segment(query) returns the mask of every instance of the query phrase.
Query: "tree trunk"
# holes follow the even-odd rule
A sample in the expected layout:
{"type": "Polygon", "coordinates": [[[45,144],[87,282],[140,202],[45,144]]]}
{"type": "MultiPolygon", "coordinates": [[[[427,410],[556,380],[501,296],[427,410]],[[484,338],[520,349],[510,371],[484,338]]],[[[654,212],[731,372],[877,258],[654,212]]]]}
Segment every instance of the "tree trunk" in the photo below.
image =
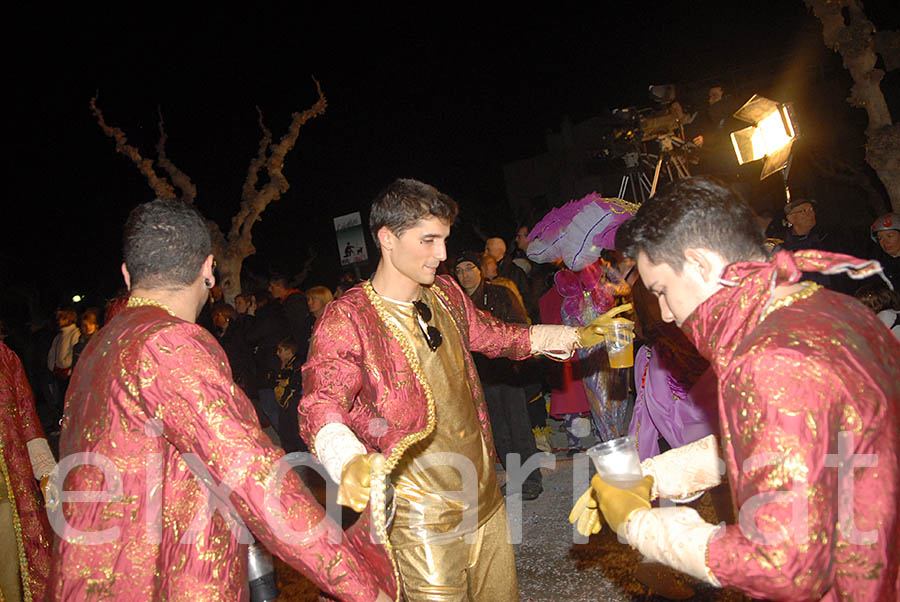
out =
{"type": "Polygon", "coordinates": [[[888,193],[893,211],[900,212],[900,130],[892,122],[886,101],[880,87],[884,71],[874,68],[877,60],[875,29],[864,13],[862,3],[858,0],[803,0],[823,25],[823,36],[826,46],[841,54],[844,67],[850,72],[854,82],[848,102],[852,106],[865,109],[868,115],[866,161],[875,171],[888,193]]]}
{"type": "MultiPolygon", "coordinates": [[[[232,218],[231,228],[226,236],[215,222],[207,221],[219,278],[225,300],[233,304],[236,296],[241,293],[241,271],[243,260],[256,253],[252,241],[252,228],[270,202],[279,199],[290,187],[282,172],[286,155],[294,147],[301,128],[307,121],[324,113],[327,103],[318,81],[313,77],[318,96],[317,102],[301,113],[294,112],[287,132],[274,145],[271,132],[264,125],[261,112],[257,108],[262,135],[256,156],[251,160],[243,187],[240,209],[232,218]],[[264,170],[267,177],[267,182],[259,187],[259,173],[264,170]]],[[[156,148],[158,157],[155,165],[153,160],[142,157],[138,149],[128,143],[124,131],[106,123],[94,97],[90,104],[92,112],[106,135],[116,141],[116,151],[129,158],[146,178],[150,187],[159,198],[178,198],[188,203],[194,203],[198,192],[190,178],[167,157],[165,149],[167,139],[161,110],[158,124],[160,137],[156,148]],[[167,173],[168,177],[157,174],[157,165],[167,173]]]]}

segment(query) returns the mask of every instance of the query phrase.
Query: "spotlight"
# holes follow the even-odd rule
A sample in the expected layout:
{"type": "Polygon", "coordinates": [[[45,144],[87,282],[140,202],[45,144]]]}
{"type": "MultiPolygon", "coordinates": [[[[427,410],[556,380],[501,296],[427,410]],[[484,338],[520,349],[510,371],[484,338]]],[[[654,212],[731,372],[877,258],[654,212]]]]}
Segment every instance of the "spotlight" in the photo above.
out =
{"type": "Polygon", "coordinates": [[[84,297],[78,294],[74,294],[76,295],[73,295],[72,300],[73,303],[78,303],[82,301],[84,297]]]}
{"type": "MultiPolygon", "coordinates": [[[[755,94],[735,113],[734,117],[752,125],[730,134],[739,165],[765,158],[760,178],[761,180],[778,171],[789,169],[790,157],[792,145],[798,134],[796,129],[792,105],[777,102],[755,94]]],[[[786,182],[787,174],[785,170],[784,176],[786,182]]]]}

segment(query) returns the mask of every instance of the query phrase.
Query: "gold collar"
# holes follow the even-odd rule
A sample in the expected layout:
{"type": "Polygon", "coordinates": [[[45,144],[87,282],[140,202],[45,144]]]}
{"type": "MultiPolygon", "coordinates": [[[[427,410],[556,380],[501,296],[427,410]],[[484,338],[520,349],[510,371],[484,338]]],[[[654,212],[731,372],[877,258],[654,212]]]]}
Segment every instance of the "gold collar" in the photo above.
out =
{"type": "Polygon", "coordinates": [[[152,306],[160,308],[168,312],[171,316],[176,317],[175,313],[166,305],[153,299],[142,297],[130,296],[125,307],[131,308],[145,306],[152,306]]]}

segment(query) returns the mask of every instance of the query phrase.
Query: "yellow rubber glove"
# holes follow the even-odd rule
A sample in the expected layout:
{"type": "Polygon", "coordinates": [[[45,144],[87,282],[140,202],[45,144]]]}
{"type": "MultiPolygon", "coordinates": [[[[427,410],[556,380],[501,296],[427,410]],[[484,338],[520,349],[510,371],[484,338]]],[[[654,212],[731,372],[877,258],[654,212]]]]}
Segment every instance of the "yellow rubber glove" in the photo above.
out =
{"type": "Polygon", "coordinates": [[[50,477],[49,473],[45,475],[40,478],[40,489],[45,502],[45,506],[47,505],[48,491],[50,477]]]}
{"type": "Polygon", "coordinates": [[[632,304],[628,303],[613,308],[600,316],[587,325],[583,326],[578,329],[578,338],[582,348],[590,347],[604,342],[604,328],[611,324],[615,316],[632,309],[632,304]]]}
{"type": "Polygon", "coordinates": [[[593,488],[589,487],[576,502],[568,518],[569,522],[576,525],[577,531],[583,536],[587,537],[593,534],[600,532],[602,528],[602,521],[593,488]]]}
{"type": "Polygon", "coordinates": [[[344,466],[342,471],[341,482],[339,486],[336,499],[339,504],[349,507],[357,512],[362,512],[368,504],[372,472],[376,469],[381,470],[385,462],[384,456],[379,453],[370,453],[368,454],[359,454],[350,459],[344,466]]]}
{"type": "Polygon", "coordinates": [[[650,509],[649,499],[653,481],[653,476],[646,476],[635,486],[629,489],[621,489],[605,482],[599,475],[595,475],[591,482],[593,492],[598,502],[599,509],[607,523],[616,531],[628,518],[631,513],[639,509],[650,509]]]}

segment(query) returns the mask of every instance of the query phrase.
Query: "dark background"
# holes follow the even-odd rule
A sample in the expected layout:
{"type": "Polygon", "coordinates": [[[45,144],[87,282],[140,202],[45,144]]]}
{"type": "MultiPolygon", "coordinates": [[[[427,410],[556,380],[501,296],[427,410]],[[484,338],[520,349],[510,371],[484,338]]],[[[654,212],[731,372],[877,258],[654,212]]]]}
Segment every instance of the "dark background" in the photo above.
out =
{"type": "MultiPolygon", "coordinates": [[[[673,3],[632,2],[629,6],[563,7],[538,12],[515,5],[473,11],[394,7],[363,13],[352,5],[329,11],[299,3],[235,11],[163,8],[155,4],[133,4],[127,12],[91,7],[11,15],[3,44],[7,68],[5,229],[0,254],[0,316],[12,325],[25,323],[24,293],[49,312],[77,291],[94,305],[120,288],[120,230],[131,207],[154,197],[143,176],[100,130],[87,105],[96,92],[108,123],[122,128],[145,157],[155,158],[157,107],[163,111],[168,137],[167,154],[198,186],[197,207],[226,230],[239,205],[241,187],[260,138],[255,107],[259,106],[276,139],[284,132],[292,114],[315,102],[314,74],[328,99],[327,113],[305,125],[283,168],[291,189],[267,209],[253,231],[258,254],[244,262],[246,275],[299,271],[310,252],[318,255],[304,286],[335,284],[340,271],[331,218],[355,210],[365,213],[372,197],[395,177],[416,177],[454,196],[461,206],[460,222],[451,239],[451,247],[481,245],[471,226],[510,238],[515,225],[505,194],[501,165],[546,151],[545,136],[567,116],[575,123],[618,107],[650,106],[647,85],[677,82],[682,103],[695,108],[705,102],[709,83],[755,77],[766,95],[795,103],[804,130],[794,167],[797,191],[826,197],[827,222],[867,224],[888,206],[860,208],[853,186],[826,186],[802,159],[809,149],[839,157],[863,171],[865,113],[845,104],[851,82],[837,56],[823,46],[820,25],[799,0],[746,3],[708,2],[673,3]]],[[[866,2],[868,14],[880,30],[900,28],[895,2],[866,2]]],[[[897,79],[894,73],[882,85],[897,117],[897,79]]],[[[771,191],[758,193],[758,204],[777,203],[771,191]]]]}

